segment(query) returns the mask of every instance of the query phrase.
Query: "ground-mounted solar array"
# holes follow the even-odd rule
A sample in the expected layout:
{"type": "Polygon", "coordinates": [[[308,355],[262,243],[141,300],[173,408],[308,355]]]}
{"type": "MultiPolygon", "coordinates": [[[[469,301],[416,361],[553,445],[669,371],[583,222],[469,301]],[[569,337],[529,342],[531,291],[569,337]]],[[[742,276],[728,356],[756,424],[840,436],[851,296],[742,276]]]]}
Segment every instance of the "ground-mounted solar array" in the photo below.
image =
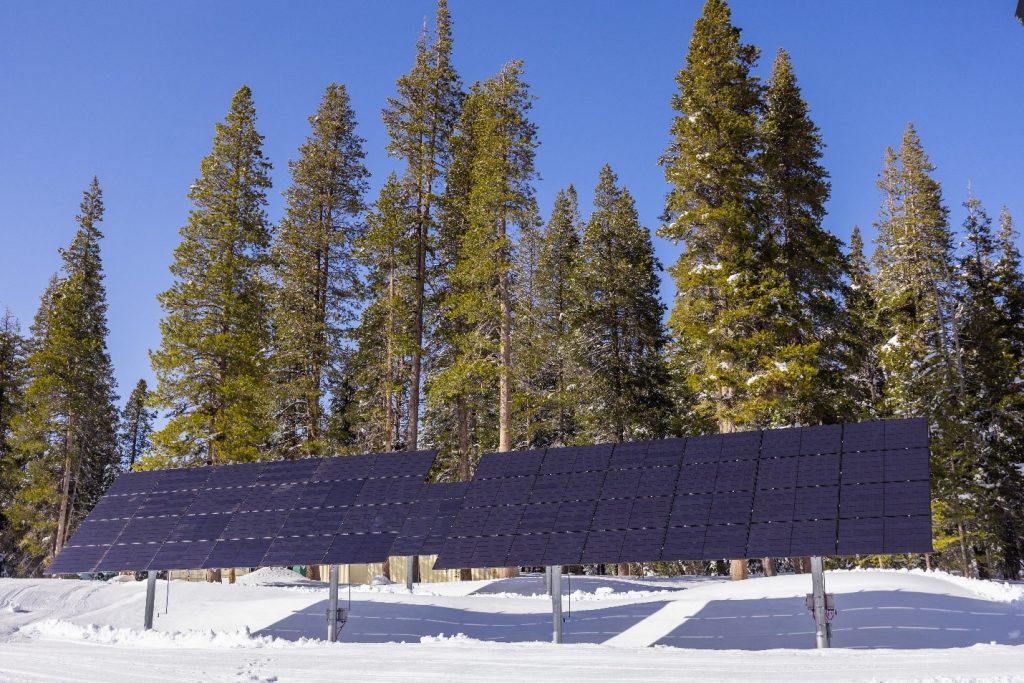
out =
{"type": "Polygon", "coordinates": [[[407,508],[407,518],[391,550],[391,554],[397,556],[430,555],[437,554],[448,536],[469,484],[468,482],[425,484],[421,487],[419,498],[407,508]]]}
{"type": "Polygon", "coordinates": [[[864,554],[931,551],[930,496],[926,421],[916,419],[772,430],[587,447],[564,448],[484,455],[434,567],[439,568],[602,563],[669,560],[864,554]]]}
{"type": "Polygon", "coordinates": [[[164,470],[124,474],[118,478],[59,554],[47,572],[54,574],[70,572],[267,566],[322,563],[333,564],[377,562],[387,558],[412,509],[432,488],[423,482],[435,458],[435,452],[404,452],[164,470]]]}

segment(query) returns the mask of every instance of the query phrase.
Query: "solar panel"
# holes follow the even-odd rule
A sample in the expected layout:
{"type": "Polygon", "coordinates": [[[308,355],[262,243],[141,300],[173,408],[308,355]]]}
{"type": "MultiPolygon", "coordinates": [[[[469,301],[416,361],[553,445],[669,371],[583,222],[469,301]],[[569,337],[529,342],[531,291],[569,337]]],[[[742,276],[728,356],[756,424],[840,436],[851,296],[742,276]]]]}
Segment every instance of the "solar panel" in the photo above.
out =
{"type": "MultiPolygon", "coordinates": [[[[412,510],[409,504],[419,499],[435,454],[423,451],[215,466],[122,474],[52,564],[49,573],[90,571],[238,567],[315,562],[328,555],[345,562],[378,561],[385,559],[412,510]],[[344,542],[334,543],[335,536],[347,534],[344,542]]],[[[426,527],[421,546],[429,534],[435,550],[457,512],[450,506],[443,517],[448,526],[426,527]]],[[[466,490],[459,488],[456,495],[460,498],[466,490]]]]}
{"type": "Polygon", "coordinates": [[[549,449],[537,452],[530,468],[520,471],[538,474],[511,482],[510,467],[527,453],[485,454],[436,566],[441,567],[469,566],[497,560],[493,550],[510,539],[505,562],[516,564],[578,563],[877,553],[898,543],[919,548],[930,547],[930,531],[923,522],[929,515],[927,428],[922,420],[780,429],[608,445],[598,448],[549,449]]]}

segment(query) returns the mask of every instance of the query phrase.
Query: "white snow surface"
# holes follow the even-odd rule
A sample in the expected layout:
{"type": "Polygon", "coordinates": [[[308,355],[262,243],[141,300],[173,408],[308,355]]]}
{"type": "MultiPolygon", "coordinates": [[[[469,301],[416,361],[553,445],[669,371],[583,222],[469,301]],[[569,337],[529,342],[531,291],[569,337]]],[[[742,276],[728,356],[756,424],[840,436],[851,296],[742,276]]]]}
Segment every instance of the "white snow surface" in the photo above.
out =
{"type": "Polygon", "coordinates": [[[289,570],[269,568],[239,578],[235,585],[183,582],[158,582],[155,630],[141,630],[146,582],[0,579],[0,681],[318,681],[339,680],[412,681],[702,681],[740,679],[764,681],[1024,681],[1024,585],[966,579],[939,572],[868,570],[826,573],[827,590],[835,594],[838,613],[833,622],[833,650],[814,651],[813,623],[803,603],[810,586],[810,575],[790,575],[737,582],[705,577],[656,578],[574,577],[564,583],[565,645],[551,645],[550,598],[544,594],[542,577],[416,585],[413,593],[398,585],[361,586],[341,587],[342,605],[351,607],[338,644],[324,642],[327,584],[305,579],[289,570]]]}

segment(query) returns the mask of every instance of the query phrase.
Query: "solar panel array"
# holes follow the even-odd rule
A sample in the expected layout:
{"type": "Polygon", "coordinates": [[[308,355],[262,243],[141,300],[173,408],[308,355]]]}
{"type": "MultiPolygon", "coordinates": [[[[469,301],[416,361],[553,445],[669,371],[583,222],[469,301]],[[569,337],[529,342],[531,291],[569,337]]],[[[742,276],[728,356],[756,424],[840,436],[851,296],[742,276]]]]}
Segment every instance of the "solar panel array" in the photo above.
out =
{"type": "Polygon", "coordinates": [[[419,498],[408,507],[408,516],[391,550],[391,554],[396,556],[433,555],[439,552],[462,505],[462,500],[469,485],[467,481],[452,483],[424,484],[420,491],[419,498]]]}
{"type": "Polygon", "coordinates": [[[667,560],[834,555],[932,551],[926,421],[917,419],[774,430],[586,447],[562,448],[483,456],[434,568],[577,564],[667,560]]]}
{"type": "Polygon", "coordinates": [[[332,564],[375,562],[385,560],[415,504],[429,487],[423,483],[437,453],[420,451],[151,471],[121,474],[48,568],[51,574],[94,571],[243,567],[325,563],[332,564]]]}

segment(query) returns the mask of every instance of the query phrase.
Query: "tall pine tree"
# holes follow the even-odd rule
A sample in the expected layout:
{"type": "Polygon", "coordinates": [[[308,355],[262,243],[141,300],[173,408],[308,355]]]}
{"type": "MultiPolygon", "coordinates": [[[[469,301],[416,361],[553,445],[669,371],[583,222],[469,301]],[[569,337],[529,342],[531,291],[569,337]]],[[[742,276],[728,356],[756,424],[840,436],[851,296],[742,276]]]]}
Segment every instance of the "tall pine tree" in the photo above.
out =
{"type": "Polygon", "coordinates": [[[583,233],[581,251],[574,281],[576,304],[569,317],[577,335],[576,356],[580,368],[577,415],[580,430],[586,442],[616,442],[663,437],[666,427],[667,400],[664,391],[668,372],[662,354],[665,338],[662,322],[664,308],[658,297],[660,263],[655,259],[650,233],[640,225],[634,201],[628,190],[619,186],[611,167],[606,164],[601,170],[594,200],[594,209],[583,233]]]}
{"type": "Polygon", "coordinates": [[[15,534],[19,537],[16,557],[21,573],[38,573],[43,562],[61,549],[75,528],[109,486],[117,471],[115,384],[106,339],[108,334],[106,294],[100,249],[101,232],[99,227],[104,211],[101,188],[95,178],[83,194],[76,235],[67,249],[62,250],[63,278],[53,280],[44,295],[33,329],[28,365],[31,381],[25,393],[25,407],[14,423],[14,457],[19,461],[21,480],[9,516],[15,534]]]}
{"type": "Polygon", "coordinates": [[[144,379],[140,379],[129,396],[122,413],[120,427],[118,435],[121,466],[124,471],[131,471],[144,454],[150,449],[151,443],[150,437],[152,432],[155,412],[147,406],[150,394],[147,383],[144,379]]]}
{"type": "Polygon", "coordinates": [[[19,465],[14,456],[12,439],[13,435],[12,428],[16,415],[22,410],[26,378],[26,344],[17,320],[6,308],[0,318],[0,553],[13,558],[13,537],[9,532],[7,512],[12,506],[19,479],[19,465]]]}
{"type": "Polygon", "coordinates": [[[382,116],[390,137],[388,153],[406,162],[403,181],[414,202],[415,230],[415,285],[412,298],[414,315],[413,337],[415,342],[409,365],[409,387],[406,449],[416,450],[419,443],[420,409],[425,356],[426,306],[433,234],[436,229],[436,205],[450,158],[449,144],[458,122],[462,96],[460,80],[452,64],[452,23],[446,0],[439,0],[436,15],[436,35],[433,42],[428,41],[425,30],[417,44],[417,54],[413,69],[398,80],[396,96],[390,98],[382,116]]]}
{"type": "Polygon", "coordinates": [[[275,408],[278,424],[275,448],[287,457],[330,453],[327,442],[328,422],[325,399],[331,387],[339,387],[351,349],[351,334],[361,298],[360,272],[354,251],[363,231],[364,196],[369,173],[364,164],[363,140],[355,133],[356,121],[345,86],[331,83],[327,88],[317,113],[308,118],[313,131],[299,150],[299,159],[290,163],[293,184],[286,193],[287,210],[278,230],[272,254],[278,287],[273,299],[275,408]]]}
{"type": "Polygon", "coordinates": [[[225,121],[217,124],[211,153],[201,162],[201,176],[194,182],[188,195],[193,204],[171,267],[175,283],[158,297],[164,312],[161,347],[150,355],[158,383],[153,404],[167,413],[167,424],[153,435],[154,454],[142,460],[146,467],[251,461],[260,458],[273,430],[269,402],[269,356],[270,348],[268,258],[270,231],[265,209],[271,163],[264,157],[250,88],[243,86],[236,93],[225,121]]]}

